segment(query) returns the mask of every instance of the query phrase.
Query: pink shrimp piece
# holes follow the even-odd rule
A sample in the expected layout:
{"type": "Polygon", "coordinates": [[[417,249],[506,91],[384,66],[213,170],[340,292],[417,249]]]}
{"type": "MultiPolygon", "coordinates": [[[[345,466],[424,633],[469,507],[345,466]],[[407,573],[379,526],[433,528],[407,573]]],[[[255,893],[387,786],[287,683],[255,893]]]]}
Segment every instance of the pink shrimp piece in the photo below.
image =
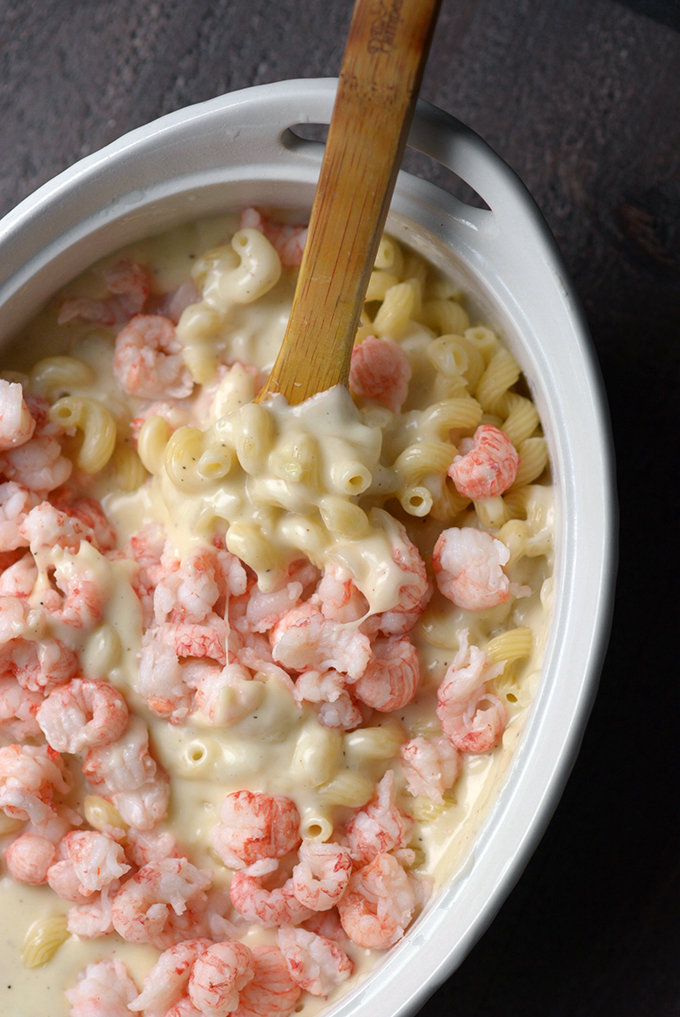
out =
{"type": "Polygon", "coordinates": [[[45,493],[59,487],[67,481],[72,471],[72,462],[62,454],[61,444],[53,434],[35,434],[30,440],[19,446],[0,454],[0,470],[8,481],[13,481],[35,492],[45,493]]]}
{"type": "Polygon", "coordinates": [[[349,850],[341,845],[330,842],[323,843],[305,838],[299,848],[299,861],[292,872],[293,892],[299,902],[313,911],[326,911],[335,906],[346,889],[352,870],[352,858],[349,850]]]}
{"type": "Polygon", "coordinates": [[[135,690],[142,696],[151,710],[175,724],[185,719],[193,709],[193,692],[185,680],[185,671],[174,648],[159,636],[159,629],[153,628],[147,630],[144,635],[135,690]]]}
{"type": "Polygon", "coordinates": [[[342,927],[337,909],[335,907],[326,911],[313,913],[311,917],[302,923],[301,927],[322,937],[338,942],[345,942],[347,938],[342,927]]]}
{"type": "Polygon", "coordinates": [[[370,861],[382,853],[405,847],[410,840],[413,828],[413,821],[397,806],[393,771],[388,770],[378,785],[376,797],[353,815],[346,828],[346,842],[354,859],[361,863],[370,861]]]}
{"type": "Polygon", "coordinates": [[[115,310],[107,300],[99,300],[91,298],[80,297],[64,300],[61,306],[57,320],[58,325],[67,324],[72,321],[91,322],[107,326],[113,326],[116,322],[115,310]]]}
{"type": "Polygon", "coordinates": [[[185,280],[177,289],[171,292],[164,294],[158,311],[177,325],[183,312],[187,307],[201,300],[201,295],[199,291],[192,280],[185,280]]]}
{"type": "Polygon", "coordinates": [[[299,832],[300,816],[294,802],[285,796],[251,792],[244,790],[226,795],[220,810],[220,821],[211,832],[211,842],[225,865],[235,869],[241,869],[266,859],[278,859],[297,847],[301,840],[299,832]]]}
{"type": "Polygon", "coordinates": [[[114,296],[111,302],[117,312],[121,314],[124,320],[140,313],[143,309],[152,287],[152,280],[148,270],[139,263],[122,259],[113,266],[104,271],[104,278],[107,290],[114,296]]]}
{"type": "Polygon", "coordinates": [[[304,929],[289,927],[284,927],[278,931],[277,940],[292,979],[302,989],[313,995],[326,997],[338,986],[347,980],[353,972],[354,964],[344,951],[334,942],[304,929]]]}
{"type": "Polygon", "coordinates": [[[36,825],[46,821],[54,814],[53,795],[55,791],[63,795],[71,788],[64,774],[64,765],[60,755],[47,746],[10,745],[0,748],[0,807],[12,818],[27,820],[36,825]]]}
{"type": "Polygon", "coordinates": [[[498,496],[508,489],[514,481],[519,464],[519,456],[507,435],[502,431],[490,424],[485,424],[478,427],[472,439],[463,439],[459,445],[462,455],[457,455],[448,469],[448,473],[460,493],[474,500],[480,500],[498,496]]]}
{"type": "Polygon", "coordinates": [[[105,603],[105,591],[91,576],[90,570],[81,566],[76,559],[62,561],[55,570],[54,582],[63,595],[63,602],[52,611],[64,624],[74,628],[90,630],[102,619],[105,603]]]}
{"type": "Polygon", "coordinates": [[[351,391],[361,397],[377,401],[388,408],[393,413],[398,413],[406,399],[412,372],[410,363],[402,347],[390,339],[370,336],[352,350],[349,384],[351,391]]]}
{"type": "MultiPolygon", "coordinates": [[[[206,900],[205,889],[211,884],[212,874],[209,870],[199,870],[184,858],[167,858],[145,865],[137,874],[126,881],[115,897],[112,908],[112,921],[115,929],[126,941],[140,943],[156,943],[173,913],[181,917],[189,906],[204,904],[206,900]]],[[[183,934],[180,939],[189,938],[183,934]]]]}
{"type": "Polygon", "coordinates": [[[96,897],[89,897],[85,902],[74,904],[67,913],[67,928],[69,933],[84,938],[100,938],[114,931],[111,917],[112,903],[114,897],[120,887],[119,881],[114,880],[96,897]]]}
{"type": "Polygon", "coordinates": [[[130,828],[127,834],[127,843],[126,854],[130,861],[140,868],[149,863],[158,861],[167,858],[180,858],[180,851],[175,837],[167,831],[161,832],[142,831],[130,828]]]}
{"type": "Polygon", "coordinates": [[[47,695],[55,688],[66,683],[77,673],[79,665],[76,653],[58,639],[46,638],[39,643],[31,639],[15,638],[6,643],[0,651],[0,666],[4,672],[13,675],[21,687],[30,692],[39,692],[43,695],[47,695]]]}
{"type": "Polygon", "coordinates": [[[502,568],[509,560],[510,553],[507,546],[487,532],[470,527],[458,528],[453,527],[442,532],[435,546],[432,556],[432,563],[440,592],[455,604],[465,610],[478,611],[496,606],[507,601],[511,593],[518,597],[530,595],[531,589],[512,584],[502,568]]]}
{"type": "Polygon", "coordinates": [[[35,886],[47,883],[47,871],[54,862],[56,855],[56,849],[53,843],[46,838],[28,833],[23,833],[12,842],[5,851],[5,859],[9,875],[19,882],[35,886]]]}
{"type": "Polygon", "coordinates": [[[62,899],[77,903],[87,902],[91,894],[82,892],[80,888],[80,881],[70,860],[62,858],[53,863],[49,868],[47,874],[47,881],[51,889],[62,899]]]}
{"type": "Polygon", "coordinates": [[[79,974],[76,986],[64,992],[70,1005],[69,1017],[130,1017],[129,1005],[137,995],[137,987],[122,962],[116,958],[111,958],[88,965],[86,969],[79,974]]]}
{"type": "Polygon", "coordinates": [[[195,689],[195,708],[209,724],[225,727],[233,724],[251,712],[259,701],[258,683],[254,683],[251,673],[239,663],[228,663],[224,668],[212,667],[205,661],[198,661],[186,666],[194,672],[188,679],[195,689]]]}
{"type": "Polygon", "coordinates": [[[500,699],[489,691],[486,683],[502,672],[503,664],[490,665],[484,653],[474,645],[468,646],[468,629],[461,631],[459,638],[459,649],[439,688],[437,712],[445,734],[459,751],[474,754],[487,752],[497,744],[507,724],[507,713],[500,699]]]}
{"type": "Polygon", "coordinates": [[[38,570],[31,554],[24,554],[21,558],[3,571],[0,575],[0,597],[13,597],[24,599],[30,596],[34,589],[38,576],[38,570]]]}
{"type": "Polygon", "coordinates": [[[278,223],[265,216],[260,210],[250,207],[241,212],[240,229],[251,228],[256,229],[263,233],[277,252],[284,267],[298,267],[301,262],[307,235],[307,227],[278,223]]]}
{"type": "Polygon", "coordinates": [[[329,728],[341,728],[345,730],[352,730],[362,723],[363,717],[361,711],[346,688],[347,677],[331,669],[326,671],[304,671],[300,674],[294,687],[293,694],[298,704],[305,701],[314,703],[320,723],[329,728]]]}
{"type": "Polygon", "coordinates": [[[409,538],[405,528],[401,523],[382,510],[374,510],[374,518],[381,523],[390,541],[393,561],[404,575],[399,591],[397,604],[387,614],[416,614],[416,618],[426,607],[431,595],[425,564],[418,550],[409,538]]]}
{"type": "Polygon", "coordinates": [[[407,783],[408,789],[413,796],[422,795],[437,803],[443,802],[443,793],[454,785],[460,771],[460,757],[455,747],[446,736],[438,736],[432,738],[418,737],[407,742],[401,748],[402,771],[407,783]]]}
{"type": "Polygon", "coordinates": [[[20,527],[20,535],[30,547],[31,553],[37,557],[41,551],[58,547],[75,555],[78,551],[82,540],[88,538],[92,532],[78,519],[57,508],[47,501],[42,501],[28,512],[20,527]]]}
{"type": "Polygon", "coordinates": [[[43,702],[35,716],[49,745],[60,752],[76,753],[87,747],[110,744],[121,736],[127,725],[129,713],[126,701],[120,692],[107,682],[74,678],[66,686],[53,690],[43,702]]]}
{"type": "Polygon", "coordinates": [[[0,452],[21,446],[31,438],[35,430],[36,424],[23,397],[23,390],[21,384],[12,383],[0,378],[0,452]]]}
{"type": "Polygon", "coordinates": [[[317,606],[307,601],[288,611],[270,633],[273,659],[287,668],[300,671],[309,668],[320,670],[334,669],[349,676],[354,681],[364,672],[371,655],[369,638],[359,631],[343,627],[338,623],[325,619],[317,606]]]}
{"type": "Polygon", "coordinates": [[[298,924],[310,916],[311,910],[300,903],[294,894],[292,878],[287,880],[282,886],[271,889],[267,889],[261,885],[261,879],[240,870],[233,877],[230,889],[231,901],[238,912],[249,922],[269,927],[298,924]]]}
{"type": "Polygon", "coordinates": [[[40,497],[33,491],[13,481],[9,481],[0,484],[0,550],[5,551],[27,546],[29,542],[22,534],[20,528],[27,515],[34,507],[40,503],[40,497]]]}
{"type": "Polygon", "coordinates": [[[165,950],[145,977],[142,991],[129,1005],[129,1011],[146,1011],[150,1017],[165,1017],[166,1013],[184,997],[194,963],[213,944],[206,938],[194,938],[177,944],[165,950]]]}
{"type": "Polygon", "coordinates": [[[27,738],[31,738],[40,734],[40,728],[36,716],[37,711],[43,700],[42,696],[39,692],[27,690],[21,687],[15,679],[10,677],[1,677],[0,682],[0,732],[14,740],[23,741],[27,738]]]}
{"type": "Polygon", "coordinates": [[[99,502],[91,498],[74,498],[64,489],[52,495],[52,504],[66,515],[79,522],[83,528],[83,537],[102,553],[113,550],[116,546],[117,540],[115,530],[107,518],[99,502]]]}
{"type": "Polygon", "coordinates": [[[325,618],[345,624],[354,622],[364,617],[368,612],[369,606],[365,597],[356,587],[352,574],[344,567],[334,562],[329,562],[317,587],[314,595],[313,602],[318,603],[325,618]]]}
{"type": "Polygon", "coordinates": [[[110,798],[126,823],[140,830],[149,830],[165,816],[169,799],[169,781],[167,775],[159,768],[149,752],[148,731],[141,718],[132,717],[123,735],[111,744],[90,749],[83,765],[83,772],[90,783],[99,788],[101,793],[110,798]]]}
{"type": "Polygon", "coordinates": [[[183,658],[190,657],[214,660],[225,665],[227,661],[226,645],[227,629],[224,621],[216,615],[209,615],[205,623],[197,624],[189,622],[169,623],[163,626],[160,631],[160,635],[174,650],[178,657],[183,658]]]}
{"type": "Polygon", "coordinates": [[[255,946],[252,950],[252,961],[255,974],[253,979],[241,990],[238,1008],[232,1012],[232,1017],[291,1017],[300,996],[301,990],[291,978],[281,951],[276,946],[255,946]]]}
{"type": "Polygon", "coordinates": [[[213,547],[197,548],[176,563],[166,573],[155,588],[154,595],[154,610],[156,622],[160,624],[167,620],[199,624],[205,621],[211,613],[220,593],[216,578],[216,566],[217,552],[213,547]]]}
{"type": "Polygon", "coordinates": [[[188,985],[188,996],[195,1007],[206,1017],[228,1017],[238,1006],[240,992],[255,976],[251,950],[239,941],[218,943],[210,946],[198,957],[193,966],[188,985]]]}
{"type": "Polygon", "coordinates": [[[60,845],[60,853],[65,853],[66,857],[71,863],[76,877],[79,881],[78,891],[85,896],[99,891],[121,877],[130,870],[130,865],[126,862],[123,848],[111,837],[95,831],[72,831],[66,835],[60,845]]]}
{"type": "Polygon", "coordinates": [[[361,677],[353,687],[357,698],[378,711],[389,712],[399,709],[411,702],[415,695],[420,679],[419,663],[416,649],[407,637],[400,638],[396,637],[385,640],[377,640],[373,645],[374,655],[361,677]]]}
{"type": "Polygon", "coordinates": [[[352,876],[345,894],[337,906],[344,931],[355,944],[366,949],[386,949],[394,945],[403,935],[412,918],[416,905],[416,894],[410,878],[395,857],[381,852],[371,862],[352,876]]]}
{"type": "Polygon", "coordinates": [[[117,336],[113,364],[113,373],[123,389],[130,394],[145,399],[172,398],[181,400],[192,393],[193,381],[183,358],[181,345],[176,336],[174,324],[170,320],[159,315],[138,315],[133,317],[117,336]]]}

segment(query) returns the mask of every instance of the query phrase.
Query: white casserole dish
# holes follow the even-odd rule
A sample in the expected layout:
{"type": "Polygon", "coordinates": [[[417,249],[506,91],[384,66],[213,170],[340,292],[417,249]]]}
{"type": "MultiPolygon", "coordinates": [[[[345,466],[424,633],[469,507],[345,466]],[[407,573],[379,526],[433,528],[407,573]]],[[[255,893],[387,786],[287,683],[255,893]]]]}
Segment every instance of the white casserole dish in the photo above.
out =
{"type": "MultiPolygon", "coordinates": [[[[456,272],[491,326],[497,325],[531,385],[549,443],[557,503],[554,619],[543,665],[543,678],[522,738],[502,788],[460,872],[431,902],[405,939],[389,953],[372,976],[328,1011],[328,1017],[348,1017],[369,1012],[378,1017],[413,1014],[455,968],[480,936],[518,878],[557,803],[577,752],[593,698],[608,636],[615,565],[615,519],[610,438],[605,404],[584,321],[552,237],[523,184],[480,138],[446,113],[420,102],[408,143],[451,169],[483,197],[490,210],[469,207],[426,181],[401,173],[397,184],[387,228],[438,266],[456,272]]],[[[321,145],[299,140],[288,128],[300,123],[328,123],[336,82],[325,79],[282,82],[243,90],[175,113],[133,132],[65,172],[30,196],[0,223],[0,340],[14,334],[50,295],[99,258],[133,240],[161,231],[176,223],[242,204],[310,207],[320,164],[321,145]]]]}

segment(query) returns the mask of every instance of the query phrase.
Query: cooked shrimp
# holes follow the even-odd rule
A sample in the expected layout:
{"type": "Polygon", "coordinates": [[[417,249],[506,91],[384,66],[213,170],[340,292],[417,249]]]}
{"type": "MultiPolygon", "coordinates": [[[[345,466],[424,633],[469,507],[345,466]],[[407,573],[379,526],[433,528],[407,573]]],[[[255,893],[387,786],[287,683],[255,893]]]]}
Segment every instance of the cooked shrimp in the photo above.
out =
{"type": "Polygon", "coordinates": [[[25,554],[0,574],[0,597],[14,597],[24,599],[30,596],[34,589],[38,576],[38,570],[31,554],[25,554]]]}
{"type": "Polygon", "coordinates": [[[298,924],[310,916],[311,910],[300,903],[294,894],[292,878],[287,880],[282,886],[271,889],[267,889],[261,885],[261,878],[239,871],[234,874],[230,888],[231,901],[238,912],[249,922],[269,927],[298,924]]]}
{"type": "Polygon", "coordinates": [[[84,938],[99,938],[114,932],[111,916],[112,902],[120,886],[118,881],[112,881],[98,896],[88,898],[86,902],[74,904],[67,913],[67,928],[69,933],[84,938]]]}
{"type": "Polygon", "coordinates": [[[193,657],[202,659],[207,658],[223,664],[227,663],[226,643],[227,631],[225,621],[218,616],[210,614],[203,624],[197,624],[189,622],[168,623],[160,628],[160,636],[166,643],[172,647],[179,658],[193,657]]]}
{"type": "Polygon", "coordinates": [[[254,682],[251,673],[239,663],[228,663],[223,668],[210,665],[208,661],[196,661],[186,667],[190,672],[188,679],[195,690],[195,709],[208,723],[222,727],[230,726],[251,713],[262,700],[262,688],[259,682],[254,682]]]}
{"type": "Polygon", "coordinates": [[[475,754],[486,752],[495,746],[503,733],[507,722],[507,713],[500,699],[488,690],[486,683],[498,675],[503,669],[503,664],[490,665],[484,653],[474,645],[468,646],[468,629],[463,629],[460,634],[460,644],[459,649],[439,688],[437,712],[445,734],[460,751],[475,754]]]}
{"type": "Polygon", "coordinates": [[[35,492],[45,493],[59,487],[67,481],[72,471],[72,462],[63,455],[60,442],[52,434],[35,435],[24,444],[0,454],[0,473],[4,473],[6,479],[17,483],[35,492]]]}
{"type": "Polygon", "coordinates": [[[351,358],[349,385],[351,391],[362,398],[374,400],[385,406],[393,413],[398,413],[406,399],[412,372],[410,363],[402,347],[390,339],[369,336],[359,345],[354,347],[351,358]]]}
{"type": "Polygon", "coordinates": [[[443,802],[443,793],[454,785],[460,771],[460,757],[455,747],[446,736],[437,736],[432,738],[418,737],[406,742],[401,748],[402,770],[410,793],[415,796],[422,795],[437,803],[443,802]]]}
{"type": "Polygon", "coordinates": [[[416,904],[416,895],[411,880],[397,860],[389,854],[383,853],[376,855],[368,865],[354,873],[350,880],[346,893],[337,905],[343,929],[353,942],[366,949],[387,949],[396,943],[402,936],[412,917],[416,904]]]}
{"type": "Polygon", "coordinates": [[[36,424],[23,397],[23,390],[21,384],[9,382],[0,378],[0,452],[21,446],[31,438],[35,430],[36,424]]]}
{"type": "Polygon", "coordinates": [[[83,528],[83,537],[103,554],[114,549],[117,543],[115,530],[107,518],[99,502],[91,498],[75,498],[66,488],[52,494],[52,504],[66,515],[79,522],[83,528]]]}
{"type": "Polygon", "coordinates": [[[117,313],[117,320],[124,320],[140,313],[143,309],[152,287],[152,281],[148,268],[136,262],[122,259],[103,272],[107,290],[114,296],[110,302],[117,313]]]}
{"type": "Polygon", "coordinates": [[[130,1013],[128,1006],[137,995],[137,987],[122,962],[116,958],[111,958],[88,965],[78,976],[78,982],[74,988],[67,990],[65,994],[70,1005],[69,1017],[129,1017],[130,1013]]]}
{"type": "Polygon", "coordinates": [[[55,688],[68,682],[77,672],[79,665],[77,655],[66,644],[55,638],[44,638],[39,642],[32,639],[14,638],[5,644],[0,651],[0,664],[5,674],[9,673],[13,675],[22,688],[32,692],[39,692],[43,695],[47,695],[55,688]]]}
{"type": "Polygon", "coordinates": [[[339,985],[346,981],[353,972],[354,964],[344,951],[334,942],[304,929],[289,927],[284,927],[278,931],[277,940],[292,979],[302,989],[313,995],[326,997],[339,985]]]}
{"type": "Polygon", "coordinates": [[[297,847],[301,840],[299,830],[300,816],[293,800],[280,795],[271,795],[243,790],[226,795],[220,810],[220,823],[211,830],[211,842],[225,865],[235,869],[241,869],[266,859],[278,859],[297,847]]]}
{"type": "Polygon", "coordinates": [[[278,253],[282,265],[286,267],[296,267],[300,265],[308,231],[307,227],[278,223],[265,216],[261,211],[250,206],[242,211],[240,221],[240,229],[251,228],[260,230],[278,253]]]}
{"type": "Polygon", "coordinates": [[[159,311],[176,325],[177,325],[184,310],[189,306],[201,300],[201,295],[193,280],[186,280],[175,290],[164,294],[159,311]]]}
{"type": "Polygon", "coordinates": [[[156,587],[154,593],[154,610],[156,622],[160,624],[168,620],[175,622],[202,623],[208,618],[219,596],[219,588],[216,581],[216,567],[217,551],[210,546],[194,550],[177,562],[176,567],[169,568],[156,587]]]}
{"type": "Polygon", "coordinates": [[[70,831],[59,845],[59,850],[72,865],[74,873],[79,882],[79,892],[84,895],[99,891],[121,877],[130,870],[130,865],[126,862],[123,848],[111,837],[95,831],[70,831]]]}
{"type": "Polygon", "coordinates": [[[5,859],[9,875],[17,881],[35,886],[47,883],[47,872],[56,859],[56,849],[54,844],[46,838],[31,833],[23,833],[8,846],[5,852],[5,859]]]}
{"type": "Polygon", "coordinates": [[[503,568],[511,555],[505,544],[487,532],[469,527],[459,528],[453,527],[442,532],[431,556],[438,586],[442,594],[458,606],[466,610],[477,611],[495,606],[508,600],[511,593],[518,597],[531,594],[530,588],[511,583],[503,568]]]}
{"type": "Polygon", "coordinates": [[[373,509],[372,518],[385,532],[390,542],[392,560],[402,574],[396,603],[390,610],[368,617],[361,628],[371,639],[379,632],[386,636],[406,634],[412,629],[428,603],[432,592],[424,562],[418,550],[408,536],[405,527],[382,509],[373,509]]]}
{"type": "MultiPolygon", "coordinates": [[[[101,620],[104,610],[106,598],[106,590],[101,586],[92,570],[82,563],[77,556],[70,555],[59,562],[54,571],[54,583],[63,596],[59,605],[56,599],[52,613],[64,624],[74,628],[92,629],[101,620]]],[[[44,601],[48,610],[52,606],[44,596],[44,601]]]]}
{"type": "Polygon", "coordinates": [[[316,934],[317,935],[338,942],[345,942],[347,938],[341,924],[337,908],[333,908],[327,911],[313,913],[311,917],[302,923],[301,927],[316,934]]]}
{"type": "Polygon", "coordinates": [[[185,671],[173,646],[163,639],[159,638],[158,628],[151,628],[144,634],[135,689],[144,699],[151,710],[175,724],[186,718],[193,708],[193,691],[186,682],[185,671]]]}
{"type": "Polygon", "coordinates": [[[188,983],[188,996],[195,1007],[206,1017],[228,1017],[237,1007],[241,990],[254,979],[254,969],[251,950],[242,943],[236,941],[216,943],[210,946],[200,954],[194,963],[188,983]]]}
{"type": "Polygon", "coordinates": [[[49,745],[60,752],[75,753],[85,748],[109,744],[116,741],[123,733],[127,725],[129,713],[126,701],[120,692],[107,682],[74,678],[66,686],[53,690],[43,702],[35,716],[49,745]]]}
{"type": "Polygon", "coordinates": [[[353,815],[346,828],[346,841],[353,858],[360,862],[372,861],[379,853],[407,846],[410,839],[413,827],[412,820],[397,806],[393,771],[388,770],[378,785],[376,797],[353,815]]]}
{"type": "Polygon", "coordinates": [[[40,497],[33,491],[13,481],[9,481],[0,484],[0,550],[4,551],[27,546],[30,541],[20,533],[20,527],[29,511],[40,503],[40,497]]]}
{"type": "Polygon", "coordinates": [[[213,944],[206,938],[196,938],[181,942],[165,950],[144,978],[142,991],[129,1005],[129,1011],[145,1011],[149,1014],[165,1016],[168,1010],[184,997],[194,963],[213,944]]]}
{"type": "Polygon", "coordinates": [[[385,640],[376,640],[373,644],[374,655],[368,664],[363,674],[353,687],[353,691],[358,699],[377,710],[387,712],[399,709],[411,702],[415,695],[420,679],[418,655],[415,648],[407,637],[400,638],[396,637],[385,640]]]}
{"type": "Polygon", "coordinates": [[[286,613],[270,633],[273,659],[287,668],[300,671],[309,668],[320,670],[334,669],[351,677],[354,681],[362,675],[370,658],[370,642],[364,634],[324,618],[319,608],[308,601],[301,604],[286,613]]]}
{"type": "Polygon", "coordinates": [[[192,393],[193,381],[183,358],[181,345],[175,334],[175,326],[170,320],[159,315],[138,315],[133,317],[117,336],[113,364],[113,372],[123,389],[130,394],[145,399],[172,398],[181,400],[192,393]]]}
{"type": "Polygon", "coordinates": [[[123,735],[111,744],[90,749],[83,765],[83,772],[91,784],[101,788],[106,797],[110,797],[125,822],[139,830],[148,830],[165,817],[169,798],[169,780],[164,771],[159,768],[149,752],[148,730],[139,717],[132,717],[123,735]]]}
{"type": "MultiPolygon", "coordinates": [[[[112,919],[115,930],[127,941],[139,943],[156,943],[173,913],[180,916],[186,911],[188,906],[204,903],[206,899],[205,890],[210,884],[213,874],[207,870],[199,870],[184,858],[167,858],[145,865],[137,874],[126,881],[115,897],[112,907],[112,919]]],[[[189,937],[181,935],[180,940],[189,937]]]]}
{"type": "Polygon", "coordinates": [[[20,741],[39,735],[40,727],[36,718],[36,713],[43,700],[42,695],[36,691],[30,691],[21,687],[13,677],[1,677],[0,682],[0,732],[14,740],[20,741]]]}
{"type": "Polygon", "coordinates": [[[10,745],[0,748],[0,806],[8,816],[22,820],[28,820],[37,825],[47,820],[54,814],[53,795],[55,791],[63,795],[71,788],[64,772],[64,765],[60,755],[47,746],[10,745]]]}
{"type": "Polygon", "coordinates": [[[331,669],[326,671],[304,671],[299,675],[292,692],[298,704],[304,701],[314,703],[318,718],[321,724],[330,728],[354,729],[362,722],[363,718],[361,711],[347,689],[347,676],[331,669]]]}
{"type": "Polygon", "coordinates": [[[459,447],[462,454],[456,456],[448,470],[449,475],[460,493],[474,500],[480,500],[498,496],[508,489],[514,481],[519,464],[519,456],[507,435],[502,431],[490,424],[483,424],[477,428],[472,439],[463,439],[460,443],[459,447]]]}
{"type": "Polygon", "coordinates": [[[91,322],[107,326],[113,326],[116,322],[116,312],[107,299],[101,300],[83,297],[63,300],[57,320],[57,325],[64,325],[72,321],[91,322]]]}
{"type": "Polygon", "coordinates": [[[241,990],[238,1008],[232,1012],[232,1017],[289,1017],[293,1012],[300,996],[300,989],[291,978],[282,954],[278,948],[271,946],[255,946],[252,950],[252,962],[254,970],[254,978],[241,990]]]}
{"type": "Polygon", "coordinates": [[[368,613],[369,607],[365,597],[356,586],[352,575],[347,569],[335,562],[330,562],[325,569],[314,595],[313,602],[318,603],[324,616],[328,619],[342,623],[352,623],[362,618],[368,613]]]}
{"type": "Polygon", "coordinates": [[[169,831],[158,832],[142,831],[132,828],[128,830],[126,853],[130,861],[140,868],[149,863],[172,857],[180,857],[179,847],[175,838],[169,831]]]}
{"type": "Polygon", "coordinates": [[[352,871],[352,860],[349,850],[341,845],[330,842],[322,843],[314,840],[304,839],[299,847],[299,861],[292,872],[293,892],[299,902],[313,911],[326,911],[333,907],[344,893],[352,871]]]}

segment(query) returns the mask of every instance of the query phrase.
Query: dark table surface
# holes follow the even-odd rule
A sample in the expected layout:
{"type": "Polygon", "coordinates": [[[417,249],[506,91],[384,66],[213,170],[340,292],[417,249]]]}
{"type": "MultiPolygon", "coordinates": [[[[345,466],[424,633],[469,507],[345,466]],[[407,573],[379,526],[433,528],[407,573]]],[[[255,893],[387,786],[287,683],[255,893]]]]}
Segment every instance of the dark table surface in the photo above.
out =
{"type": "MultiPolygon", "coordinates": [[[[677,469],[678,350],[680,346],[680,33],[678,0],[630,0],[628,7],[609,0],[445,0],[421,95],[456,115],[481,134],[526,181],[556,236],[587,312],[609,399],[616,445],[621,518],[621,555],[613,633],[600,690],[578,762],[554,819],[515,890],[470,956],[421,1011],[429,1017],[452,1013],[473,1017],[597,1017],[659,1017],[680,1014],[680,894],[678,720],[676,499],[672,477],[677,469]]],[[[54,174],[124,133],[162,114],[233,89],[279,79],[337,74],[350,8],[349,0],[13,0],[0,0],[0,210],[2,214],[54,174]]]]}

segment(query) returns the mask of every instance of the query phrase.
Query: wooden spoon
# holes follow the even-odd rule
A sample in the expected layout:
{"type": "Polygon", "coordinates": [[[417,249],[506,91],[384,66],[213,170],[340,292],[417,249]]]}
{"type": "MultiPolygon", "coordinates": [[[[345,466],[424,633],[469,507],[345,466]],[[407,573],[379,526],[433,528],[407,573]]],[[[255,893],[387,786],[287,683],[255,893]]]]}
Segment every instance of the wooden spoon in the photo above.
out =
{"type": "Polygon", "coordinates": [[[256,401],[263,401],[270,393],[281,392],[293,405],[333,386],[348,383],[351,354],[361,312],[412,117],[440,0],[356,0],[340,73],[339,85],[310,219],[309,230],[287,330],[273,370],[256,401]]]}

